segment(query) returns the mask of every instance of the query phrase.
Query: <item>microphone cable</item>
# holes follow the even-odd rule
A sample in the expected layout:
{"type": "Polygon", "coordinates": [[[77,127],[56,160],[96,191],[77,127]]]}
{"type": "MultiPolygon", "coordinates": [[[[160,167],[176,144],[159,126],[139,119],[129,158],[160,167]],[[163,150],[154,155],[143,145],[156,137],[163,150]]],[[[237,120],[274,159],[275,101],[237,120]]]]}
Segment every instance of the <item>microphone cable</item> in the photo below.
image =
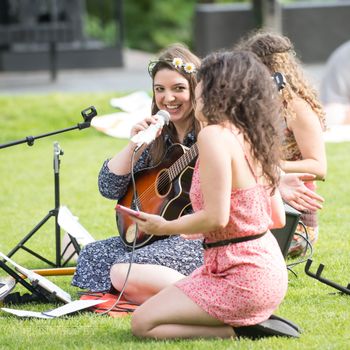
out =
{"type": "MultiPolygon", "coordinates": [[[[113,305],[104,311],[98,314],[101,315],[107,314],[115,308],[117,308],[118,304],[124,293],[129,277],[132,265],[134,262],[134,254],[136,249],[136,245],[138,234],[138,226],[136,222],[135,227],[135,235],[132,246],[131,252],[128,269],[126,275],[124,283],[119,293],[119,295],[117,299],[113,304],[113,305]]],[[[140,211],[138,200],[139,202],[137,191],[134,172],[134,168],[135,156],[138,151],[139,151],[140,147],[136,147],[133,151],[133,153],[131,159],[131,178],[133,190],[133,196],[134,200],[135,210],[140,211]]]]}

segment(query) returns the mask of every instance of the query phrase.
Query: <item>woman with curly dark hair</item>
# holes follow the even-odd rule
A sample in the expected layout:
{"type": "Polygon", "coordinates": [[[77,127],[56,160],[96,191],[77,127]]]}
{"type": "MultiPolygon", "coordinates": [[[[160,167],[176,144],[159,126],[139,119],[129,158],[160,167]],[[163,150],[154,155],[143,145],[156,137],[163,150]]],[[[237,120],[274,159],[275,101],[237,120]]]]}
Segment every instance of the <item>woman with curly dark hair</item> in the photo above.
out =
{"type": "MultiPolygon", "coordinates": [[[[157,235],[175,235],[181,232],[189,236],[201,234],[204,238],[204,264],[187,277],[164,289],[141,305],[134,313],[132,319],[132,332],[139,337],[162,339],[175,338],[227,338],[243,335],[242,330],[252,330],[253,335],[256,325],[267,320],[282,301],[286,293],[288,281],[286,265],[279,246],[269,229],[283,227],[285,223],[285,213],[278,187],[281,137],[277,117],[281,108],[277,90],[267,69],[253,53],[242,51],[214,53],[205,58],[197,74],[199,82],[196,88],[196,100],[195,115],[198,120],[207,124],[198,135],[199,158],[195,167],[190,195],[194,213],[174,220],[166,220],[162,217],[141,212],[134,219],[143,231],[157,235]]],[[[249,331],[243,334],[249,336],[249,331]]]]}

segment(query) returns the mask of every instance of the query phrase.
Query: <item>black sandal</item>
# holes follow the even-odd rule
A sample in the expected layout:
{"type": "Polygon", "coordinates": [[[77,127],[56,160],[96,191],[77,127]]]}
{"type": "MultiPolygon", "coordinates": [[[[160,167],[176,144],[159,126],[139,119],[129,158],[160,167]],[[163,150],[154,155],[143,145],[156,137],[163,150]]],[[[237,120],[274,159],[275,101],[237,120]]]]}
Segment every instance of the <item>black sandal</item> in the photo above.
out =
{"type": "Polygon", "coordinates": [[[255,325],[239,327],[235,327],[234,330],[238,338],[245,337],[251,339],[260,339],[266,337],[276,336],[285,337],[299,338],[301,331],[299,327],[291,321],[287,320],[275,315],[271,315],[269,319],[260,323],[255,325]]]}

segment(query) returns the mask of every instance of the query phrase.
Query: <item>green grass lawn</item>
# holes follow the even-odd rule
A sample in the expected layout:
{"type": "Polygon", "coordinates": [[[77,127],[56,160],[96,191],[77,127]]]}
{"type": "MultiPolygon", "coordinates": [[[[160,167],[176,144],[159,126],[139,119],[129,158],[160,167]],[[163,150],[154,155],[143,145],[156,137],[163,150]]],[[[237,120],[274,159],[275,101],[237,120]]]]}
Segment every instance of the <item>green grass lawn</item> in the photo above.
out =
{"type": "MultiPolygon", "coordinates": [[[[287,296],[276,313],[293,321],[302,327],[303,333],[300,339],[295,340],[274,338],[257,341],[206,340],[188,341],[140,341],[132,336],[129,329],[129,317],[116,319],[87,312],[53,320],[21,319],[0,311],[0,349],[105,349],[109,348],[138,349],[284,349],[348,349],[350,324],[349,310],[350,306],[350,295],[342,295],[333,289],[305,275],[303,264],[293,268],[297,276],[289,272],[289,288],[287,296]]],[[[67,205],[96,240],[118,234],[115,222],[114,202],[101,197],[97,188],[97,175],[104,159],[116,153],[127,142],[103,135],[92,128],[80,131],[76,130],[37,140],[32,147],[24,144],[0,150],[0,251],[7,254],[54,206],[53,142],[58,141],[65,154],[61,156],[60,176],[61,204],[67,205]]],[[[348,182],[350,178],[350,143],[327,144],[329,169],[327,179],[324,183],[319,183],[319,193],[325,197],[324,209],[320,213],[320,238],[314,252],[312,269],[313,273],[321,262],[325,265],[323,276],[343,286],[350,282],[350,268],[349,259],[350,245],[349,222],[350,203],[348,182]]],[[[109,100],[114,94],[57,94],[41,96],[0,97],[0,144],[15,140],[73,126],[82,121],[80,111],[91,105],[95,106],[100,115],[114,111],[109,105],[109,100]]],[[[51,259],[55,260],[54,220],[50,219],[28,242],[27,246],[51,259]]],[[[47,268],[46,264],[21,249],[13,257],[15,261],[28,268],[47,268]]],[[[78,290],[70,285],[71,276],[48,277],[76,299],[78,290]]],[[[15,306],[19,308],[39,311],[53,308],[59,305],[36,303],[15,306]]],[[[15,291],[26,292],[24,288],[17,284],[15,291]]]]}

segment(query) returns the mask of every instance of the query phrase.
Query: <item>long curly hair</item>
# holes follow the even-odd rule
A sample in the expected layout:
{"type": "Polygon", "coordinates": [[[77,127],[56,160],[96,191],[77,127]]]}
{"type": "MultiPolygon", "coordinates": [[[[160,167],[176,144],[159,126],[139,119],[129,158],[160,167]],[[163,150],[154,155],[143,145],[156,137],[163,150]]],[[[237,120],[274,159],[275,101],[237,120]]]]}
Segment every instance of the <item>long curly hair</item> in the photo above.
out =
{"type": "Polygon", "coordinates": [[[325,113],[318,98],[316,90],[312,87],[304,76],[301,63],[297,57],[292,43],[288,37],[272,32],[262,30],[258,30],[250,33],[239,41],[234,47],[234,49],[247,50],[254,52],[268,68],[271,73],[280,72],[286,77],[286,85],[281,93],[284,107],[282,111],[283,118],[295,117],[295,112],[291,105],[291,101],[295,95],[306,101],[318,116],[323,130],[326,129],[325,113]]]}
{"type": "MultiPolygon", "coordinates": [[[[197,84],[197,78],[195,73],[186,73],[182,66],[178,68],[174,66],[172,62],[174,58],[180,58],[185,63],[191,63],[195,66],[196,70],[199,68],[201,62],[199,58],[195,55],[184,45],[179,43],[176,43],[169,46],[159,54],[158,59],[150,62],[148,69],[150,75],[152,79],[152,87],[153,91],[152,104],[152,115],[156,114],[159,110],[156,104],[155,100],[154,87],[153,89],[154,78],[158,71],[163,69],[167,69],[175,71],[182,75],[189,83],[191,105],[193,106],[189,116],[192,122],[190,123],[188,132],[193,130],[196,137],[200,129],[200,124],[196,119],[194,114],[195,100],[194,90],[197,84]]],[[[152,144],[150,150],[153,164],[157,164],[163,157],[166,151],[166,146],[164,142],[164,138],[160,135],[152,144]]],[[[168,125],[163,128],[162,134],[168,134],[173,142],[180,142],[174,125],[171,121],[168,125]]]]}
{"type": "Polygon", "coordinates": [[[252,156],[261,167],[267,182],[268,187],[274,188],[278,185],[279,175],[278,167],[281,157],[280,151],[281,147],[281,128],[277,117],[280,112],[281,104],[277,89],[268,70],[254,53],[246,51],[233,51],[231,52],[218,52],[210,54],[203,60],[197,75],[198,79],[202,84],[202,91],[201,98],[203,102],[202,112],[209,124],[221,124],[228,121],[234,125],[242,133],[245,140],[249,143],[252,156]]]}

